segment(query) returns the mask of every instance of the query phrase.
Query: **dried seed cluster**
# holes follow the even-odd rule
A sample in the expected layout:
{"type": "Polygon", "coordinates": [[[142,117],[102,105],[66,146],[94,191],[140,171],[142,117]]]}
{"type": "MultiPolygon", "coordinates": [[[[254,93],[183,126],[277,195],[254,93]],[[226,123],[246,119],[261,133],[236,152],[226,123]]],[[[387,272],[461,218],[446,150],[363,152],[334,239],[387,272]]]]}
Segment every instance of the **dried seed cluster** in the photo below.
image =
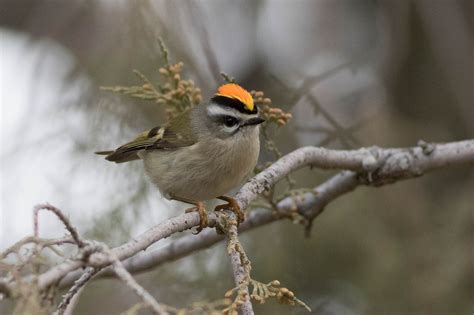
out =
{"type": "Polygon", "coordinates": [[[292,114],[283,111],[282,109],[271,106],[272,102],[270,98],[264,96],[264,92],[253,90],[250,92],[254,99],[254,101],[259,108],[261,116],[269,123],[274,122],[281,126],[285,125],[292,118],[292,114]]]}
{"type": "Polygon", "coordinates": [[[158,104],[166,106],[167,119],[170,120],[178,114],[201,103],[202,99],[201,90],[196,86],[192,80],[186,80],[182,79],[182,74],[184,63],[180,62],[173,64],[169,63],[168,52],[163,43],[159,41],[160,48],[165,65],[158,69],[163,81],[154,84],[143,74],[137,70],[133,71],[144,84],[137,86],[128,86],[102,87],[101,89],[108,91],[124,94],[136,98],[144,100],[154,101],[158,104]]]}
{"type": "MultiPolygon", "coordinates": [[[[280,286],[280,282],[278,280],[274,280],[266,284],[252,279],[251,278],[248,285],[253,287],[252,293],[250,294],[250,298],[262,304],[266,302],[266,300],[273,297],[276,298],[279,303],[294,306],[298,306],[303,307],[311,313],[311,309],[304,302],[298,299],[292,291],[287,288],[280,286]]],[[[223,313],[230,315],[238,314],[238,307],[244,303],[246,295],[242,291],[240,287],[237,287],[226,292],[225,299],[230,299],[236,293],[236,297],[233,303],[223,310],[223,313]]]]}
{"type": "Polygon", "coordinates": [[[167,82],[159,86],[161,94],[161,96],[156,100],[158,104],[167,105],[166,110],[168,120],[169,119],[173,118],[175,115],[201,103],[202,99],[201,90],[197,88],[192,80],[186,80],[182,79],[181,74],[184,65],[181,61],[173,65],[167,65],[159,69],[159,72],[167,82]]]}

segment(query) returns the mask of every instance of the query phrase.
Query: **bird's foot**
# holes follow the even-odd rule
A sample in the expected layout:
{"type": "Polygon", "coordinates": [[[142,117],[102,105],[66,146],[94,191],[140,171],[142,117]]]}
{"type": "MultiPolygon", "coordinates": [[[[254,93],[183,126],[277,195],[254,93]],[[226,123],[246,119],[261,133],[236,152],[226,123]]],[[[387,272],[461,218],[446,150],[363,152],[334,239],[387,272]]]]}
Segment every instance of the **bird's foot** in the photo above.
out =
{"type": "Polygon", "coordinates": [[[241,209],[239,205],[235,199],[230,197],[222,196],[217,197],[217,198],[228,202],[227,204],[219,205],[215,207],[214,211],[230,210],[230,211],[234,212],[237,217],[238,221],[238,225],[239,224],[244,221],[245,217],[245,214],[241,209]]]}
{"type": "Polygon", "coordinates": [[[199,234],[204,228],[208,227],[208,215],[203,203],[201,202],[197,202],[196,205],[196,207],[189,208],[185,210],[186,213],[198,211],[200,219],[200,224],[198,228],[197,229],[197,233],[194,234],[199,234]]]}

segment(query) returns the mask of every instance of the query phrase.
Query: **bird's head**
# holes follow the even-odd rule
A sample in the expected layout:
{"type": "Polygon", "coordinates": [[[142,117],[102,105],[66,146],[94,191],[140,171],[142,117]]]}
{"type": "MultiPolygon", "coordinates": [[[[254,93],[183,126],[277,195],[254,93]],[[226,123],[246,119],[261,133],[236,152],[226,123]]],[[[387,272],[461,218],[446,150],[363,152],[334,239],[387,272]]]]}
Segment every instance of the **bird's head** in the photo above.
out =
{"type": "Polygon", "coordinates": [[[209,130],[215,135],[220,138],[227,138],[238,135],[247,135],[255,131],[258,125],[265,121],[258,114],[258,109],[254,102],[251,94],[247,90],[236,84],[230,83],[219,86],[217,93],[212,97],[207,105],[204,112],[209,130]]]}

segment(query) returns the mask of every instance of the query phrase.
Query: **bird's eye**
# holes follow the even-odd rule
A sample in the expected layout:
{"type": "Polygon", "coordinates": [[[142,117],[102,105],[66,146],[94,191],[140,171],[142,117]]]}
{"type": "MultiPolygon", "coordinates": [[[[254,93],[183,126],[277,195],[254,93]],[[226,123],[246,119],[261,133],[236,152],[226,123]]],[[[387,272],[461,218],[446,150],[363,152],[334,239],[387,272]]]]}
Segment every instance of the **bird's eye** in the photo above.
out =
{"type": "Polygon", "coordinates": [[[232,127],[238,124],[238,120],[234,117],[230,116],[226,116],[223,121],[225,126],[228,127],[232,127]]]}

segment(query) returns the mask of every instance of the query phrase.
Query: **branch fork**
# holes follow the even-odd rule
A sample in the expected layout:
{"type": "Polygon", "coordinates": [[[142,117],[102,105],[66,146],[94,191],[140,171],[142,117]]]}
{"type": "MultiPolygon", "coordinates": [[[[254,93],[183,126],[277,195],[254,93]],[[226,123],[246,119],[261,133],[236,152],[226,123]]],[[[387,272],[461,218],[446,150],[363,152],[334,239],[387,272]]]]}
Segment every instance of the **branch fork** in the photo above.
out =
{"type": "MultiPolygon", "coordinates": [[[[242,187],[235,197],[241,208],[245,209],[260,193],[274,185],[293,171],[305,166],[312,166],[324,169],[345,169],[320,185],[298,197],[290,196],[276,203],[278,215],[266,210],[253,210],[239,227],[240,232],[261,226],[294,215],[295,209],[304,217],[310,221],[322,212],[325,206],[333,200],[361,185],[378,186],[419,176],[429,171],[455,165],[474,166],[474,139],[442,144],[429,144],[422,142],[411,148],[383,149],[376,147],[347,151],[310,147],[300,148],[284,156],[254,177],[242,187]]],[[[21,282],[33,281],[42,292],[56,285],[62,286],[70,285],[82,275],[81,268],[91,267],[85,271],[90,275],[82,277],[78,284],[87,283],[101,268],[109,266],[101,275],[116,274],[137,292],[137,285],[123,272],[139,272],[187,255],[194,251],[208,247],[224,238],[209,229],[197,236],[192,235],[186,236],[158,250],[137,255],[154,243],[175,233],[190,229],[199,225],[199,216],[195,213],[186,213],[158,224],[129,242],[117,247],[105,250],[98,245],[82,239],[68,219],[58,208],[46,204],[35,207],[34,214],[34,236],[20,241],[1,254],[2,259],[29,243],[40,244],[44,247],[71,242],[77,245],[82,255],[81,259],[65,261],[37,276],[21,278],[21,282]],[[57,215],[69,232],[70,237],[54,240],[43,240],[38,237],[38,212],[43,209],[51,211],[57,215]]],[[[255,281],[250,279],[250,265],[242,248],[238,246],[238,233],[235,215],[225,211],[229,218],[221,228],[226,236],[236,284],[246,290],[245,300],[241,308],[252,311],[248,291],[249,284],[255,287],[255,281]]],[[[17,292],[19,282],[9,278],[0,278],[0,292],[7,298],[11,292],[17,292]]],[[[141,294],[140,298],[155,311],[160,308],[145,294],[141,294]]],[[[217,213],[209,213],[209,226],[214,226],[222,220],[217,213]]]]}

